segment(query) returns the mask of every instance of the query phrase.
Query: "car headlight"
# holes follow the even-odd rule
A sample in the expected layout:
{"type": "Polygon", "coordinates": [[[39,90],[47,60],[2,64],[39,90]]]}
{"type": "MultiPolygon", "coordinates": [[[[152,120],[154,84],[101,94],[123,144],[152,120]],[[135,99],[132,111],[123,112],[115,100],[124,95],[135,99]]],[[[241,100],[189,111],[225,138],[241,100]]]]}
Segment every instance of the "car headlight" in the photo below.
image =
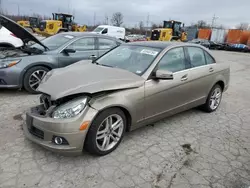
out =
{"type": "Polygon", "coordinates": [[[9,60],[7,61],[0,62],[0,69],[5,68],[11,67],[15,65],[21,61],[22,60],[10,60],[12,61],[9,60]]]}
{"type": "Polygon", "coordinates": [[[56,108],[52,115],[52,117],[56,119],[60,119],[71,118],[77,116],[85,107],[87,103],[87,97],[82,97],[78,98],[71,100],[68,102],[64,104],[63,104],[56,108]]]}

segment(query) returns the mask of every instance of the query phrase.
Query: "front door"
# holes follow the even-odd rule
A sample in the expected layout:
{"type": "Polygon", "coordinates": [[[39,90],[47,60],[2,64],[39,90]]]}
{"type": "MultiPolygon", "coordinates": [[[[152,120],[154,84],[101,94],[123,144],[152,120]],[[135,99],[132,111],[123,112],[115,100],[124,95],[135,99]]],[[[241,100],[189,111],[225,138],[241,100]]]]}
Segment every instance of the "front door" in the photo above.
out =
{"type": "Polygon", "coordinates": [[[64,50],[60,53],[59,54],[58,61],[59,59],[59,67],[64,67],[79,61],[81,60],[85,60],[90,59],[91,56],[98,56],[98,52],[96,42],[96,38],[92,37],[85,37],[87,38],[82,38],[75,41],[68,45],[65,49],[67,50],[68,49],[73,51],[66,54],[64,50]]]}
{"type": "Polygon", "coordinates": [[[185,107],[190,101],[191,96],[189,94],[190,85],[189,84],[189,66],[182,47],[178,47],[168,51],[159,62],[155,70],[167,70],[173,72],[173,80],[162,80],[150,79],[146,81],[145,86],[145,106],[146,110],[145,111],[146,119],[157,119],[160,117],[164,117],[166,114],[175,112],[185,107]]]}

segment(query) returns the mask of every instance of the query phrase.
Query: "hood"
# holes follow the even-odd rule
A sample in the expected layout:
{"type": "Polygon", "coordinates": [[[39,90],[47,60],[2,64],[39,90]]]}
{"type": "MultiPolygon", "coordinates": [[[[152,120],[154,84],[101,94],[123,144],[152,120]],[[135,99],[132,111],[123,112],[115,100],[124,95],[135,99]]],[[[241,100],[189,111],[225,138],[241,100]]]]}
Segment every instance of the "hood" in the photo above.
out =
{"type": "Polygon", "coordinates": [[[132,88],[139,87],[143,85],[145,81],[142,77],[128,71],[116,68],[112,68],[94,64],[91,63],[91,61],[81,61],[67,67],[51,70],[45,77],[39,86],[38,91],[45,93],[50,95],[52,100],[56,100],[63,97],[75,94],[84,93],[90,93],[90,94],[102,91],[106,91],[132,88]]]}
{"type": "Polygon", "coordinates": [[[25,44],[31,41],[37,43],[42,46],[46,49],[48,49],[48,47],[47,47],[42,43],[34,36],[29,32],[21,26],[12,20],[2,15],[0,15],[0,25],[4,26],[7,29],[11,32],[17,37],[21,39],[24,43],[25,44]]]}

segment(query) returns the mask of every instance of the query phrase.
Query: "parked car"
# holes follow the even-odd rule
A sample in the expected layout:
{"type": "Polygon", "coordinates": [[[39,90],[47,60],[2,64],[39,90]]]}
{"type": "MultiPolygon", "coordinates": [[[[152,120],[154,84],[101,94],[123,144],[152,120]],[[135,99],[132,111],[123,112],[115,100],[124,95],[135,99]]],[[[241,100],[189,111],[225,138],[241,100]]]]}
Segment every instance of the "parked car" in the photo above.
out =
{"type": "Polygon", "coordinates": [[[225,44],[226,46],[225,45],[225,50],[230,51],[246,52],[250,52],[250,47],[244,44],[225,44]]]}
{"type": "Polygon", "coordinates": [[[123,42],[112,37],[90,33],[76,32],[66,32],[55,35],[42,40],[42,41],[39,40],[25,29],[6,17],[0,15],[0,23],[22,40],[25,44],[22,48],[15,49],[5,48],[0,51],[0,88],[20,88],[24,87],[29,93],[37,93],[36,89],[47,72],[55,68],[59,68],[67,66],[80,60],[95,58],[100,56],[114,47],[121,44],[123,42]],[[37,44],[30,46],[26,44],[33,42],[37,44]]]}
{"type": "Polygon", "coordinates": [[[209,49],[221,50],[225,49],[224,48],[223,44],[218,43],[211,41],[203,39],[194,39],[188,42],[191,42],[189,43],[199,44],[209,49]]]}
{"type": "Polygon", "coordinates": [[[143,41],[147,41],[147,37],[144,35],[129,35],[125,37],[125,41],[128,42],[132,42],[143,41]]]}
{"type": "Polygon", "coordinates": [[[98,26],[94,31],[91,32],[93,33],[106,35],[111,36],[124,41],[125,37],[125,32],[126,34],[125,28],[121,27],[112,26],[108,25],[102,25],[98,26]]]}
{"type": "Polygon", "coordinates": [[[14,35],[14,34],[4,27],[0,25],[0,47],[11,47],[18,48],[23,46],[23,41],[14,35]]]}
{"type": "Polygon", "coordinates": [[[123,137],[125,131],[130,131],[145,125],[151,124],[163,118],[194,107],[199,106],[207,112],[213,112],[219,107],[222,97],[222,93],[228,89],[230,70],[226,64],[217,64],[215,59],[208,50],[201,46],[187,43],[161,42],[146,41],[146,42],[125,43],[117,47],[91,63],[92,62],[81,61],[66,68],[54,69],[46,75],[39,87],[38,90],[43,93],[40,98],[41,104],[32,108],[27,114],[26,123],[24,126],[24,131],[27,138],[40,145],[50,150],[65,153],[81,153],[83,148],[91,153],[99,155],[104,155],[113,151],[120,143],[123,137]]]}

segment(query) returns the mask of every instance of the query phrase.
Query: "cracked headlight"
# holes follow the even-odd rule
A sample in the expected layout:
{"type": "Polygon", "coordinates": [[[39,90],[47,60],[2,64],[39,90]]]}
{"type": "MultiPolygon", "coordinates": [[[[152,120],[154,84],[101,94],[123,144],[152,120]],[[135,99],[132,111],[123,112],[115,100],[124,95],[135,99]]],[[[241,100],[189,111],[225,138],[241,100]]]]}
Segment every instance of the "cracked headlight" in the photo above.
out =
{"type": "Polygon", "coordinates": [[[69,101],[64,104],[63,104],[56,108],[52,115],[52,117],[56,119],[60,119],[71,118],[77,116],[85,107],[87,103],[87,97],[80,97],[69,101]]]}

